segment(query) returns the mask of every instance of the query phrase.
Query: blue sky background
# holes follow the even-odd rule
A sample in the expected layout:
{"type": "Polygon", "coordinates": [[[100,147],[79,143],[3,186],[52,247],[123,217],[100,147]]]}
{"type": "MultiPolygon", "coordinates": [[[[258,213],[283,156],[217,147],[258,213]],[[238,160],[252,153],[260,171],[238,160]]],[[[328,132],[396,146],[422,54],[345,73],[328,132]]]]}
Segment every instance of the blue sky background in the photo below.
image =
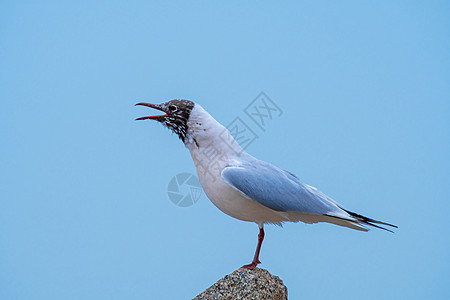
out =
{"type": "Polygon", "coordinates": [[[281,277],[289,289],[290,299],[448,299],[450,295],[449,193],[450,107],[450,7],[447,1],[295,1],[279,3],[264,1],[206,2],[94,1],[2,1],[0,5],[0,299],[189,299],[253,258],[258,229],[255,224],[235,220],[216,209],[204,195],[195,206],[180,208],[168,201],[167,184],[176,173],[196,171],[184,144],[156,122],[137,122],[133,119],[151,113],[149,109],[132,106],[139,101],[159,103],[178,97],[197,101],[220,122],[228,124],[263,90],[285,113],[269,124],[265,133],[253,127],[260,137],[247,149],[253,155],[296,173],[305,182],[317,187],[351,210],[399,225],[395,235],[377,229],[364,233],[327,224],[287,224],[282,228],[267,225],[260,266],[281,277]]]}

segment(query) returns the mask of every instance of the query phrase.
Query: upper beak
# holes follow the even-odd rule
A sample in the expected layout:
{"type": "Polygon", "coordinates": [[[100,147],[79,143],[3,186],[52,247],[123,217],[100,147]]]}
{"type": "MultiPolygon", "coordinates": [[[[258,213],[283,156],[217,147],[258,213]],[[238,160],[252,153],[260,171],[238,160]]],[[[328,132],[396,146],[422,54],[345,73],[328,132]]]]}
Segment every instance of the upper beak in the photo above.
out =
{"type": "MultiPolygon", "coordinates": [[[[146,116],[135,119],[137,120],[144,120],[149,119],[158,120],[168,116],[166,112],[164,115],[160,115],[146,116]]],[[[164,110],[158,105],[149,103],[141,102],[134,105],[136,105],[136,106],[140,105],[141,106],[145,106],[153,108],[164,112],[164,110]]]]}

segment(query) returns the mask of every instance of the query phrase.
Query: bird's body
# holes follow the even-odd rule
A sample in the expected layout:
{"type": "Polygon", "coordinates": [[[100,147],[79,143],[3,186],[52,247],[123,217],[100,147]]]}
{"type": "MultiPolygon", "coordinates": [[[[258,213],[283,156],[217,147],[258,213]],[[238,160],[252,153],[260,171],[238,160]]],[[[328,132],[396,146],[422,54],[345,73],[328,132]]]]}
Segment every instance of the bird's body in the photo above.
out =
{"type": "Polygon", "coordinates": [[[302,221],[308,223],[315,223],[321,221],[327,221],[362,230],[368,230],[355,224],[356,220],[338,206],[338,204],[314,188],[303,184],[292,174],[266,162],[256,159],[241,148],[226,128],[219,123],[197,103],[191,111],[185,143],[190,152],[196,167],[200,182],[208,198],[223,212],[237,219],[254,222],[261,226],[265,223],[271,223],[280,224],[287,221],[302,221]],[[347,223],[341,219],[324,216],[328,214],[352,221],[347,223]],[[245,181],[245,185],[238,183],[245,181]]]}
{"type": "Polygon", "coordinates": [[[253,262],[245,267],[254,268],[259,262],[259,251],[264,236],[263,225],[267,223],[280,224],[287,221],[296,222],[301,221],[307,223],[327,222],[363,231],[369,230],[363,225],[368,225],[384,229],[376,223],[395,227],[394,225],[374,220],[346,210],[339,204],[315,188],[303,183],[292,173],[279,168],[269,163],[256,159],[241,148],[227,129],[218,122],[198,104],[185,100],[174,100],[158,105],[143,103],[138,103],[164,111],[167,115],[144,117],[138,119],[156,119],[178,134],[188,149],[195,164],[200,182],[206,194],[213,204],[223,212],[239,220],[254,222],[259,225],[260,231],[257,250],[253,262]]]}

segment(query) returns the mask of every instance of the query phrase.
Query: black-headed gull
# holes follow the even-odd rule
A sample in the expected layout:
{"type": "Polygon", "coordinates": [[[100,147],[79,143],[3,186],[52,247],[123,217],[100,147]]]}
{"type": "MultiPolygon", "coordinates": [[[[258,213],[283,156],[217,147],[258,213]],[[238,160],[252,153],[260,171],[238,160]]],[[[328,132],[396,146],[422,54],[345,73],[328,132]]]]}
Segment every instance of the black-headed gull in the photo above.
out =
{"type": "Polygon", "coordinates": [[[257,159],[245,152],[235,140],[227,129],[218,122],[198,104],[188,100],[173,100],[160,104],[140,103],[136,104],[160,110],[164,114],[137,118],[143,120],[150,119],[158,121],[178,135],[190,152],[195,164],[200,182],[206,194],[213,204],[226,214],[240,220],[255,222],[259,227],[258,242],[253,261],[243,268],[253,269],[260,263],[259,254],[264,235],[264,223],[280,224],[287,221],[296,222],[301,221],[307,223],[327,222],[362,231],[368,231],[364,224],[391,231],[376,224],[380,224],[395,227],[395,225],[375,220],[344,209],[341,205],[313,187],[301,182],[297,176],[290,172],[279,168],[269,163],[257,159]]]}

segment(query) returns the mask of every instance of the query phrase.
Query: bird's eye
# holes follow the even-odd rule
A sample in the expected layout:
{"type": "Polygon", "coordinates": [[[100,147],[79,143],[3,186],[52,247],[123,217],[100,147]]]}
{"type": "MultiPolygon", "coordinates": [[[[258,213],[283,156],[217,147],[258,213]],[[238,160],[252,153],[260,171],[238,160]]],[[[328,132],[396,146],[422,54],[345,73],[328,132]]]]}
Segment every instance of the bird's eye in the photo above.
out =
{"type": "Polygon", "coordinates": [[[170,111],[174,112],[177,111],[177,106],[173,105],[171,105],[168,107],[170,111]]]}

